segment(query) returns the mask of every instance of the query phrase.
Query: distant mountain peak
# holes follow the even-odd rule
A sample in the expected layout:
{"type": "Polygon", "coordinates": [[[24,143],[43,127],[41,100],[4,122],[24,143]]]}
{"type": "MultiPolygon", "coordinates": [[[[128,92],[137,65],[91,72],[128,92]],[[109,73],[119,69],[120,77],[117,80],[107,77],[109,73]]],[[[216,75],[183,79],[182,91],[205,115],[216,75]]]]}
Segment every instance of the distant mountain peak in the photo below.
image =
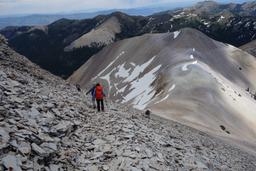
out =
{"type": "Polygon", "coordinates": [[[129,15],[120,11],[116,11],[112,13],[111,12],[110,16],[114,16],[118,17],[122,16],[121,17],[125,16],[129,16],[129,15]]]}
{"type": "Polygon", "coordinates": [[[195,6],[212,6],[215,5],[213,6],[218,5],[218,2],[210,0],[205,0],[207,1],[202,1],[197,3],[195,6]]]}

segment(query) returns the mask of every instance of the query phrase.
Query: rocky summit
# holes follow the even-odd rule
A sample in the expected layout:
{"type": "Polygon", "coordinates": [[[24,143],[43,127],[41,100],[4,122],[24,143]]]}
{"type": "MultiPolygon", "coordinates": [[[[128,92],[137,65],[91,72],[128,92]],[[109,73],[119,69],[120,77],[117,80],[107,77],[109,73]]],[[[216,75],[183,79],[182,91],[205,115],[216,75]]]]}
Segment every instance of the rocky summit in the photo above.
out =
{"type": "Polygon", "coordinates": [[[86,170],[90,171],[99,170],[129,170],[133,171],[146,170],[239,170],[253,171],[256,167],[256,159],[254,155],[224,141],[175,122],[164,120],[155,116],[146,117],[141,112],[108,102],[106,112],[98,113],[90,107],[90,98],[81,93],[73,86],[61,79],[46,72],[9,48],[5,40],[1,36],[0,41],[0,153],[0,170],[43,170],[50,171],[73,170],[86,170]]]}

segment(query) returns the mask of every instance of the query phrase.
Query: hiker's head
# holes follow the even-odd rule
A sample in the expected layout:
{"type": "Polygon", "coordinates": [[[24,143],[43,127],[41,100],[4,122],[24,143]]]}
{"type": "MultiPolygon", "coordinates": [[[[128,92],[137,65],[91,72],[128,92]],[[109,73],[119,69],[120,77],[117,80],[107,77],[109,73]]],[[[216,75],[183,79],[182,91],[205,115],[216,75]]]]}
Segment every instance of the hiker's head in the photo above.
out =
{"type": "Polygon", "coordinates": [[[96,86],[100,86],[100,83],[97,83],[96,86]]]}

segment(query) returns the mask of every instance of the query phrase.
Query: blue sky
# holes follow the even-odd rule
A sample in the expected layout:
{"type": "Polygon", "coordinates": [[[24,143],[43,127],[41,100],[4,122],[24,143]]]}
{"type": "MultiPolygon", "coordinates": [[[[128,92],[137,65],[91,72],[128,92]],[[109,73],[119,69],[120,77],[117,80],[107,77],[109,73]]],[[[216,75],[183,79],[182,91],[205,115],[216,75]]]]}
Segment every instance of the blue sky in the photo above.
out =
{"type": "MultiPolygon", "coordinates": [[[[78,11],[94,11],[98,10],[117,9],[135,8],[139,7],[152,6],[159,6],[162,4],[169,4],[171,9],[171,4],[175,4],[176,7],[179,3],[183,4],[185,3],[198,2],[203,0],[0,0],[0,15],[5,15],[28,14],[42,14],[57,13],[61,13],[65,12],[68,13],[78,11]]],[[[227,0],[217,0],[220,2],[226,1],[233,2],[239,2],[244,0],[235,0],[231,1],[227,0]]]]}

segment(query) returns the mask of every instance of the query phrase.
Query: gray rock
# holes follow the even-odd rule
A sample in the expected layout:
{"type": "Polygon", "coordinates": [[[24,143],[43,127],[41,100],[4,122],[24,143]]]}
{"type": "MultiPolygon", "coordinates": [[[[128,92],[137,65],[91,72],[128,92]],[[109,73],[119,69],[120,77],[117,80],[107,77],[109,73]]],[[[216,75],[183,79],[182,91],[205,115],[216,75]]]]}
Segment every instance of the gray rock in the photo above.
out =
{"type": "Polygon", "coordinates": [[[8,123],[12,124],[13,125],[17,124],[15,123],[17,122],[13,119],[8,119],[8,123]]]}
{"type": "Polygon", "coordinates": [[[142,170],[135,167],[131,167],[131,171],[142,171],[142,170]]]}
{"type": "MultiPolygon", "coordinates": [[[[0,114],[3,114],[6,110],[3,106],[0,106],[0,114]]],[[[0,92],[0,96],[2,96],[1,94],[0,92]]],[[[1,97],[0,98],[1,100],[1,97]]]]}
{"type": "Polygon", "coordinates": [[[92,156],[91,160],[96,159],[97,159],[103,156],[104,153],[102,152],[95,152],[93,158],[92,156]]]}
{"type": "Polygon", "coordinates": [[[20,83],[14,80],[9,80],[8,83],[11,87],[19,87],[20,85],[20,83]]]}
{"type": "Polygon", "coordinates": [[[138,156],[136,153],[137,152],[133,152],[129,150],[126,150],[122,155],[122,156],[127,157],[134,159],[138,156]]]}
{"type": "Polygon", "coordinates": [[[100,147],[100,150],[105,153],[107,152],[111,152],[112,146],[109,144],[104,144],[104,145],[100,147]]]}
{"type": "Polygon", "coordinates": [[[34,108],[30,108],[32,109],[27,113],[29,114],[27,114],[29,118],[36,118],[41,114],[37,109],[33,107],[34,108]]]}
{"type": "Polygon", "coordinates": [[[51,109],[55,107],[56,106],[52,103],[48,102],[46,105],[47,108],[51,109]]]}
{"type": "Polygon", "coordinates": [[[104,165],[103,168],[104,171],[107,171],[111,168],[107,165],[104,165]]]}
{"type": "Polygon", "coordinates": [[[39,146],[37,145],[38,144],[32,143],[31,148],[32,146],[32,150],[38,154],[39,156],[43,156],[43,157],[47,156],[47,152],[39,146]]]}
{"type": "Polygon", "coordinates": [[[105,137],[106,140],[110,142],[114,142],[115,140],[115,136],[113,135],[109,135],[105,137]]]}
{"type": "Polygon", "coordinates": [[[54,143],[43,143],[39,146],[42,147],[44,150],[53,152],[57,151],[57,145],[54,143]]]}
{"type": "Polygon", "coordinates": [[[8,169],[11,168],[14,170],[12,171],[22,171],[21,167],[21,163],[18,158],[14,155],[8,155],[6,156],[2,159],[2,160],[4,167],[8,169]]]}
{"type": "Polygon", "coordinates": [[[153,157],[154,153],[149,149],[146,149],[145,151],[147,155],[148,159],[149,158],[153,157]]]}
{"type": "Polygon", "coordinates": [[[124,137],[126,139],[132,139],[134,136],[134,134],[125,134],[124,137]]]}
{"type": "Polygon", "coordinates": [[[16,140],[13,140],[9,142],[10,144],[11,145],[16,148],[20,147],[19,146],[16,140]]]}
{"type": "Polygon", "coordinates": [[[6,73],[0,70],[0,78],[2,79],[7,77],[6,73]]]}
{"type": "Polygon", "coordinates": [[[94,145],[99,145],[107,143],[103,140],[101,139],[97,139],[94,141],[93,142],[94,145]]]}
{"type": "Polygon", "coordinates": [[[99,168],[95,165],[87,167],[87,170],[90,171],[99,171],[99,168]]]}
{"type": "Polygon", "coordinates": [[[60,123],[52,127],[52,131],[55,132],[63,132],[61,133],[66,132],[67,132],[67,130],[73,126],[72,122],[68,121],[61,121],[60,123]]]}
{"type": "Polygon", "coordinates": [[[8,146],[8,143],[10,139],[9,132],[8,132],[5,130],[1,128],[0,131],[0,149],[2,149],[8,146]]]}
{"type": "Polygon", "coordinates": [[[29,160],[25,160],[27,161],[23,164],[21,165],[23,166],[21,166],[23,170],[33,170],[33,162],[29,160]]]}
{"type": "Polygon", "coordinates": [[[45,142],[52,142],[56,141],[47,134],[42,133],[40,132],[38,136],[38,138],[41,138],[39,139],[45,142]]]}
{"type": "Polygon", "coordinates": [[[19,143],[18,148],[19,151],[23,154],[30,154],[31,152],[31,147],[29,143],[21,141],[23,142],[19,143]]]}
{"type": "Polygon", "coordinates": [[[50,164],[49,168],[50,170],[51,171],[63,171],[62,167],[60,165],[50,164]]]}

